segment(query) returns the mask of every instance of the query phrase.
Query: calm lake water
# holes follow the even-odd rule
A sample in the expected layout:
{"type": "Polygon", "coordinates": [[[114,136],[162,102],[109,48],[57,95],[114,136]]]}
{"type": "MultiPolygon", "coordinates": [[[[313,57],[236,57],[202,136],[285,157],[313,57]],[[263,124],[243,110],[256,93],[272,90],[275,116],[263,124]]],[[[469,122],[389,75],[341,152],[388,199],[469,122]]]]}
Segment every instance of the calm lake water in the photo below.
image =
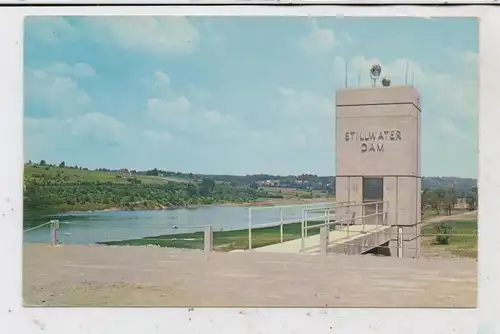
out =
{"type": "MultiPolygon", "coordinates": [[[[36,226],[51,219],[57,219],[68,224],[60,224],[60,241],[67,244],[91,244],[101,241],[108,241],[141,238],[151,236],[173,234],[198,231],[203,231],[205,225],[212,224],[215,231],[222,230],[247,229],[249,220],[248,207],[212,205],[191,209],[164,210],[152,211],[122,211],[69,213],[52,215],[26,215],[24,221],[24,229],[36,226]]],[[[254,208],[252,210],[252,226],[280,221],[280,207],[254,208]]],[[[50,241],[50,230],[49,225],[35,230],[24,233],[24,242],[33,243],[44,243],[50,241]]],[[[302,217],[302,210],[306,205],[283,207],[283,220],[299,219],[302,217]]],[[[321,215],[319,212],[313,215],[321,215]]]]}

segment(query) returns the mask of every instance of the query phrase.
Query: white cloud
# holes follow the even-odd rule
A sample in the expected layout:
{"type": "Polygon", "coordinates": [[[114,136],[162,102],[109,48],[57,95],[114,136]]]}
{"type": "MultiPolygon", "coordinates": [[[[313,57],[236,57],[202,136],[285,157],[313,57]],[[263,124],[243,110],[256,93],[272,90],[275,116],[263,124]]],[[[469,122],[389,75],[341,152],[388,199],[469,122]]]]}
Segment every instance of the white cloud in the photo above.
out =
{"type": "Polygon", "coordinates": [[[340,46],[340,41],[332,30],[327,29],[315,28],[306,36],[299,40],[299,46],[303,53],[308,56],[322,56],[329,55],[336,47],[340,46]]]}
{"type": "Polygon", "coordinates": [[[187,127],[192,106],[190,101],[185,96],[181,96],[171,100],[156,98],[150,98],[147,102],[147,109],[149,117],[156,122],[160,122],[160,125],[170,127],[168,128],[176,127],[181,130],[183,130],[187,127]]]}
{"type": "Polygon", "coordinates": [[[172,138],[172,136],[169,132],[165,131],[161,131],[145,130],[142,134],[147,140],[153,144],[158,145],[165,145],[171,142],[172,138]]]}
{"type": "MultiPolygon", "coordinates": [[[[404,85],[406,81],[411,85],[413,81],[416,87],[420,89],[422,93],[426,92],[431,93],[423,96],[423,106],[426,107],[427,96],[432,100],[433,104],[437,109],[433,112],[445,113],[459,117],[477,117],[477,92],[478,88],[477,75],[470,75],[477,72],[477,66],[472,68],[473,72],[457,72],[452,75],[448,73],[442,73],[423,68],[416,62],[410,59],[405,59],[401,58],[389,63],[383,63],[378,59],[374,58],[368,59],[362,56],[357,56],[348,60],[348,85],[351,87],[358,85],[358,77],[360,82],[360,86],[371,86],[371,81],[369,71],[373,64],[380,64],[382,68],[381,78],[388,75],[392,81],[392,85],[404,85]]],[[[333,72],[338,84],[343,84],[345,79],[345,59],[341,57],[335,57],[333,63],[333,72]]],[[[463,62],[474,62],[476,57],[474,53],[455,54],[455,57],[463,62]]]]}
{"type": "Polygon", "coordinates": [[[66,39],[85,38],[102,44],[113,45],[122,49],[158,55],[176,54],[180,55],[189,54],[197,51],[200,38],[198,31],[185,17],[178,16],[160,17],[134,16],[109,16],[105,17],[99,16],[77,18],[73,24],[61,17],[30,17],[27,21],[27,31],[35,38],[44,43],[56,43],[66,39]]]}
{"type": "Polygon", "coordinates": [[[45,70],[25,68],[25,98],[27,102],[46,107],[51,114],[56,114],[65,115],[79,113],[83,111],[83,107],[88,106],[91,102],[91,98],[85,91],[81,89],[76,81],[70,77],[56,74],[50,68],[45,70]]]}
{"type": "MultiPolygon", "coordinates": [[[[149,85],[153,85],[159,89],[154,90],[155,96],[148,99],[147,104],[147,113],[151,121],[153,121],[155,127],[159,127],[166,128],[170,131],[175,132],[181,131],[190,133],[200,137],[204,136],[209,139],[222,136],[227,137],[228,133],[232,131],[230,128],[234,128],[238,126],[236,121],[232,115],[227,114],[215,109],[207,109],[200,105],[194,103],[184,95],[177,95],[171,85],[169,77],[166,73],[159,71],[155,71],[151,77],[142,81],[149,85]],[[215,128],[221,130],[214,134],[215,128]]],[[[197,95],[202,93],[198,90],[197,95]]]]}
{"type": "Polygon", "coordinates": [[[77,63],[73,65],[70,65],[66,63],[59,62],[51,65],[46,69],[46,72],[56,75],[68,76],[81,77],[91,77],[95,76],[96,72],[89,64],[85,63],[77,63]]]}
{"type": "Polygon", "coordinates": [[[188,22],[187,18],[179,16],[159,17],[148,17],[144,16],[126,17],[89,17],[82,19],[82,33],[88,38],[101,43],[114,45],[119,48],[141,52],[160,55],[171,54],[189,54],[198,50],[199,34],[195,27],[188,22]]]}
{"type": "Polygon", "coordinates": [[[160,71],[155,71],[154,76],[154,80],[155,86],[169,86],[170,84],[170,79],[168,75],[160,71]]]}
{"type": "Polygon", "coordinates": [[[472,66],[477,66],[479,60],[477,52],[467,51],[463,53],[460,53],[461,58],[467,63],[472,66]]]}
{"type": "Polygon", "coordinates": [[[211,109],[212,110],[207,110],[203,111],[202,116],[204,121],[208,122],[211,125],[230,125],[230,123],[234,120],[232,115],[226,114],[221,113],[220,111],[211,109]]]}
{"type": "Polygon", "coordinates": [[[281,105],[280,107],[284,114],[288,117],[292,116],[310,120],[320,117],[320,122],[324,121],[326,116],[327,118],[331,116],[332,122],[335,109],[332,99],[323,96],[315,92],[306,90],[298,91],[285,87],[281,87],[279,91],[281,95],[281,105]]]}
{"type": "Polygon", "coordinates": [[[330,56],[335,49],[342,45],[348,45],[353,43],[352,38],[346,33],[337,33],[333,30],[319,27],[318,23],[313,19],[311,19],[311,31],[305,36],[298,41],[298,46],[306,56],[313,57],[330,56]]]}
{"type": "Polygon", "coordinates": [[[68,138],[76,138],[81,137],[102,142],[119,142],[124,141],[127,137],[127,126],[122,122],[111,116],[96,112],[93,112],[71,118],[45,118],[25,117],[24,122],[25,130],[28,136],[45,137],[49,137],[55,140],[61,140],[68,141],[68,138]]]}
{"type": "Polygon", "coordinates": [[[71,135],[89,137],[100,141],[117,142],[122,142],[126,137],[127,126],[120,121],[110,116],[101,113],[93,112],[84,115],[81,117],[72,121],[71,131],[71,135]]]}

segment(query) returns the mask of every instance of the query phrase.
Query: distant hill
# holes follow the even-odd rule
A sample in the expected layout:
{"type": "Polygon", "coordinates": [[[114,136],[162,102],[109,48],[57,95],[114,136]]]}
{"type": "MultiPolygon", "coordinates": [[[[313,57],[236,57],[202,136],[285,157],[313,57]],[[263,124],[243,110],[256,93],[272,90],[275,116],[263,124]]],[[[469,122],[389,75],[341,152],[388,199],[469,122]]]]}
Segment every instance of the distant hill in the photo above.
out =
{"type": "Polygon", "coordinates": [[[72,211],[107,210],[151,210],[192,206],[208,204],[235,203],[247,203],[259,200],[278,199],[284,198],[281,194],[261,189],[254,189],[250,187],[234,187],[227,183],[206,179],[183,178],[180,174],[172,175],[155,170],[146,172],[130,171],[126,169],[112,170],[101,168],[94,170],[79,166],[67,166],[62,162],[58,165],[51,165],[42,160],[39,164],[26,164],[24,168],[24,198],[23,205],[25,213],[46,210],[57,212],[72,211]]]}
{"type": "MultiPolygon", "coordinates": [[[[124,169],[114,170],[103,168],[92,170],[76,166],[72,167],[66,166],[62,169],[54,165],[26,164],[25,169],[25,182],[42,180],[49,183],[78,183],[84,180],[117,184],[141,183],[146,184],[185,183],[191,183],[198,184],[205,179],[213,180],[217,183],[225,183],[234,187],[241,188],[249,187],[256,189],[263,187],[268,189],[273,187],[280,188],[290,188],[308,190],[315,190],[331,194],[335,194],[335,176],[320,176],[312,174],[290,175],[285,176],[268,174],[238,175],[214,175],[176,172],[161,170],[156,168],[144,171],[140,171],[124,169]]],[[[422,189],[439,189],[454,186],[458,194],[465,193],[477,186],[477,180],[470,178],[448,177],[422,177],[422,189]]]]}
{"type": "Polygon", "coordinates": [[[468,178],[450,177],[422,177],[422,189],[442,189],[442,188],[454,186],[458,194],[469,192],[473,187],[477,187],[477,179],[468,178]]]}

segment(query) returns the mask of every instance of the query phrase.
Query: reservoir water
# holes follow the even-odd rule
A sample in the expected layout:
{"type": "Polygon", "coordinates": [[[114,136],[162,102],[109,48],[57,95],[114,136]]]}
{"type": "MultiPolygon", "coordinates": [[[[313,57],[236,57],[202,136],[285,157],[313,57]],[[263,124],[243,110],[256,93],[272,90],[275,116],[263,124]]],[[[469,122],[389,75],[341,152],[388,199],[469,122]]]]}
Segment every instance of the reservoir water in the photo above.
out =
{"type": "MultiPolygon", "coordinates": [[[[67,244],[93,244],[97,242],[140,238],[152,236],[202,231],[207,224],[213,224],[214,231],[221,230],[231,230],[248,228],[249,216],[249,208],[240,206],[218,205],[213,205],[189,209],[162,210],[148,211],[120,211],[67,213],[51,215],[26,215],[24,219],[24,229],[30,228],[53,219],[57,219],[61,222],[60,227],[60,241],[67,244]]],[[[322,204],[285,206],[281,209],[277,207],[254,207],[251,214],[252,226],[280,222],[281,214],[284,220],[301,219],[303,209],[307,207],[318,207],[322,204]]],[[[50,226],[46,226],[24,233],[24,242],[33,243],[43,243],[50,242],[50,226]]],[[[318,212],[312,215],[322,215],[318,212]]]]}

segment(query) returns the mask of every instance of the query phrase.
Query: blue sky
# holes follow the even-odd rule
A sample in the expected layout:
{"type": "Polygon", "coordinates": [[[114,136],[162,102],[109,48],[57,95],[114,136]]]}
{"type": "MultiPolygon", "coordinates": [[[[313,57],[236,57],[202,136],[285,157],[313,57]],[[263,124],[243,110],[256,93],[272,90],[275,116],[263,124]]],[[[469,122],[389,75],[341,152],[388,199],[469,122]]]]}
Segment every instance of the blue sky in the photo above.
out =
{"type": "Polygon", "coordinates": [[[419,19],[415,18],[199,17],[28,17],[25,22],[24,64],[25,92],[25,160],[59,162],[90,167],[143,169],[156,168],[174,171],[219,174],[243,174],[266,173],[284,175],[306,173],[335,176],[334,103],[335,90],[344,87],[345,61],[349,62],[349,84],[355,86],[361,72],[360,86],[370,86],[368,71],[372,64],[379,63],[395,84],[404,84],[406,62],[422,95],[422,175],[427,176],[477,177],[478,153],[478,20],[470,18],[419,19]]]}

